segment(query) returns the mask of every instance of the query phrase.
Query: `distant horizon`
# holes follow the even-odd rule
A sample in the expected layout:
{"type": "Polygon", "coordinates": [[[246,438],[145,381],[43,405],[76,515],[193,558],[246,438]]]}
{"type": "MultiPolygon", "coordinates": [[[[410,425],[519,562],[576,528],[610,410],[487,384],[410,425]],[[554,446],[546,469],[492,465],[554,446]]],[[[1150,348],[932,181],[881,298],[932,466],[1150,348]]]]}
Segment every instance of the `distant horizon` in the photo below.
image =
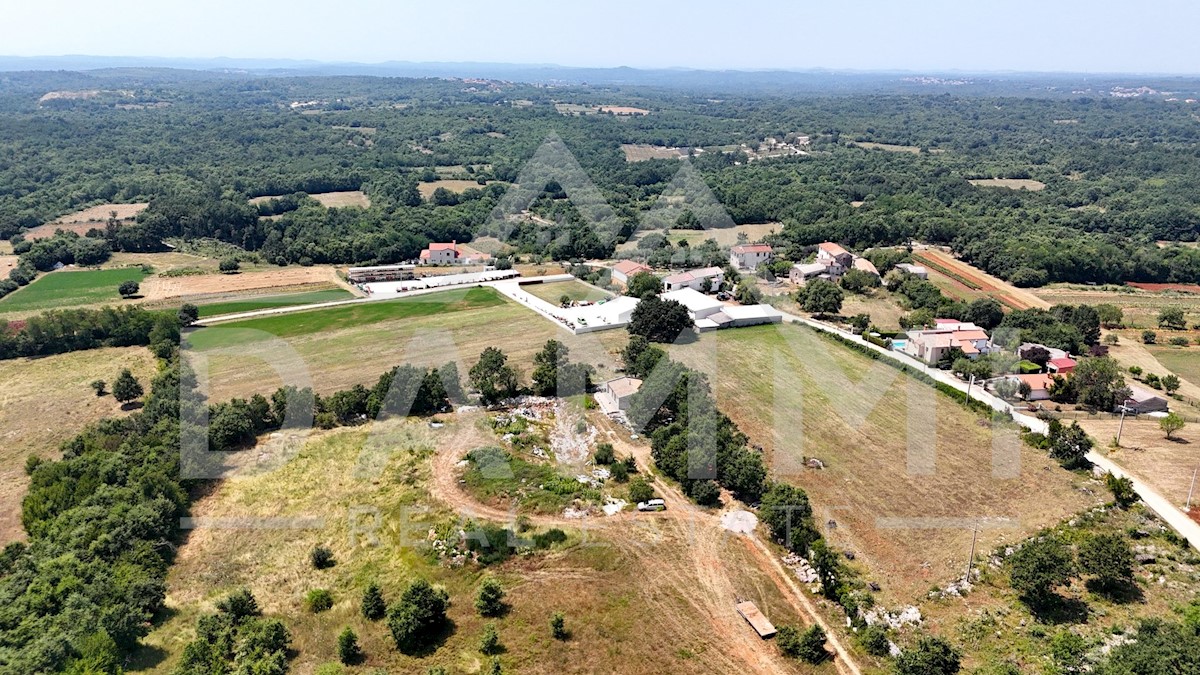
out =
{"type": "Polygon", "coordinates": [[[0,53],[0,62],[7,60],[36,61],[62,61],[66,60],[172,62],[194,63],[217,62],[276,64],[278,68],[290,63],[299,66],[332,66],[383,67],[393,65],[424,66],[473,66],[510,67],[524,69],[589,70],[628,70],[652,72],[741,73],[768,73],[775,72],[800,74],[811,73],[870,75],[904,74],[908,75],[1007,76],[1096,76],[1192,78],[1200,77],[1200,68],[1194,71],[1123,71],[1049,70],[931,68],[924,69],[904,68],[863,68],[819,66],[799,67],[774,66],[725,68],[690,66],[576,65],[551,62],[534,62],[461,60],[457,61],[393,59],[375,61],[341,60],[297,57],[247,56],[181,56],[69,53],[25,55],[0,53]]]}
{"type": "Polygon", "coordinates": [[[1200,22],[1200,5],[1183,0],[1157,0],[1134,9],[1116,0],[1014,0],[1001,4],[960,3],[947,0],[911,0],[905,3],[851,0],[836,4],[790,0],[744,0],[734,7],[721,0],[646,3],[642,0],[564,3],[553,0],[517,0],[502,6],[480,0],[461,0],[452,4],[387,2],[383,0],[195,0],[186,4],[146,0],[44,0],[38,3],[8,3],[0,30],[0,46],[15,56],[33,58],[46,54],[175,59],[271,59],[360,64],[417,63],[555,64],[561,68],[728,71],[773,71],[1124,74],[1193,75],[1200,72],[1193,31],[1200,22]]]}

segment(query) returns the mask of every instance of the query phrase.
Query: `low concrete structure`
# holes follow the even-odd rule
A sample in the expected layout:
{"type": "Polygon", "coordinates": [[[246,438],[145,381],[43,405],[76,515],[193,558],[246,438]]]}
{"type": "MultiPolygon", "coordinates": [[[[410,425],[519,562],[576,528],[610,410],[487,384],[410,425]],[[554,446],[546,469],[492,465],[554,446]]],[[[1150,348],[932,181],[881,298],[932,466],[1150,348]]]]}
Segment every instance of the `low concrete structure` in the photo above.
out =
{"type": "Polygon", "coordinates": [[[688,311],[693,321],[706,318],[725,309],[726,305],[715,298],[689,288],[673,291],[661,294],[662,300],[670,300],[681,303],[688,311]]]}
{"type": "Polygon", "coordinates": [[[760,304],[747,306],[735,305],[727,305],[719,312],[709,315],[706,319],[716,324],[717,328],[733,328],[772,323],[782,323],[783,317],[782,313],[769,305],[760,304]]]}
{"type": "Polygon", "coordinates": [[[738,602],[735,607],[738,614],[742,616],[760,636],[761,638],[766,639],[775,635],[777,631],[771,622],[762,614],[754,603],[749,601],[738,602]]]}
{"type": "Polygon", "coordinates": [[[451,288],[459,286],[477,285],[484,282],[499,281],[521,276],[516,270],[490,270],[490,271],[428,276],[400,281],[386,281],[366,283],[359,285],[371,297],[386,296],[393,296],[413,291],[441,288],[451,288]]]}
{"type": "Polygon", "coordinates": [[[1167,399],[1146,388],[1136,385],[1130,385],[1131,394],[1128,398],[1117,406],[1116,411],[1119,412],[1122,406],[1128,411],[1137,414],[1168,411],[1169,405],[1167,399]]]}
{"type": "Polygon", "coordinates": [[[610,414],[626,411],[634,394],[639,390],[642,384],[642,380],[626,376],[604,382],[595,396],[596,401],[604,414],[610,414]]]}

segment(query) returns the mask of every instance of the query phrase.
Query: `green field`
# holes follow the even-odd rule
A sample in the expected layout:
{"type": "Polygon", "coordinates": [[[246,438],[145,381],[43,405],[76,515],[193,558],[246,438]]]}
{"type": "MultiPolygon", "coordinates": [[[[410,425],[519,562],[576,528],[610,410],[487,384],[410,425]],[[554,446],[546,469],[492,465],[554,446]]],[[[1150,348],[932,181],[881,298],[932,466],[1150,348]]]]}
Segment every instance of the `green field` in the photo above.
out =
{"type": "Polygon", "coordinates": [[[612,294],[602,291],[576,280],[564,281],[539,284],[531,284],[523,285],[521,289],[543,300],[557,305],[563,296],[567,296],[572,302],[585,301],[595,302],[613,297],[612,294]]]}
{"type": "Polygon", "coordinates": [[[1194,384],[1200,385],[1200,349],[1192,347],[1157,346],[1149,349],[1154,357],[1167,368],[1180,377],[1194,384]]]}
{"type": "Polygon", "coordinates": [[[133,280],[140,283],[147,274],[140,268],[130,268],[82,271],[59,271],[41,275],[35,281],[0,300],[0,313],[46,310],[63,307],[98,304],[121,301],[117,289],[122,281],[133,280]]]}
{"type": "Polygon", "coordinates": [[[313,304],[353,299],[353,294],[343,289],[330,289],[326,290],[254,297],[237,300],[200,305],[197,310],[202,318],[282,307],[313,304]]]}
{"type": "Polygon", "coordinates": [[[503,298],[491,288],[472,288],[465,290],[455,290],[390,301],[370,302],[326,309],[268,316],[219,325],[219,332],[213,328],[198,330],[189,337],[192,347],[199,349],[225,347],[262,339],[262,333],[284,338],[290,338],[408,318],[425,317],[467,310],[494,307],[504,303],[503,298]]]}

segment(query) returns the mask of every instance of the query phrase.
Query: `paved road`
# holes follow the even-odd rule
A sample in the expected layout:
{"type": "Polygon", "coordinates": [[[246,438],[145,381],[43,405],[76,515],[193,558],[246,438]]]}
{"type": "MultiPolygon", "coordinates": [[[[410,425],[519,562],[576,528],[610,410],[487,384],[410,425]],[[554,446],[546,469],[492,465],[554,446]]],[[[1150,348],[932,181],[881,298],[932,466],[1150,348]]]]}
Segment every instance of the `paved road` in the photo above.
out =
{"type": "MultiPolygon", "coordinates": [[[[1100,468],[1119,477],[1126,477],[1130,479],[1140,499],[1157,515],[1196,549],[1200,551],[1200,524],[1193,520],[1176,505],[1147,484],[1139,480],[1111,459],[1097,452],[1090,452],[1086,458],[1100,468]]],[[[923,363],[907,355],[881,347],[865,340],[860,336],[822,322],[784,312],[785,320],[798,322],[862,345],[894,361],[924,372],[937,381],[948,385],[966,394],[967,384],[945,371],[928,367],[923,363]]],[[[977,386],[971,389],[971,397],[986,403],[998,411],[1009,413],[1017,424],[1038,433],[1046,433],[1048,424],[1035,416],[1018,412],[1008,403],[977,386]]]]}

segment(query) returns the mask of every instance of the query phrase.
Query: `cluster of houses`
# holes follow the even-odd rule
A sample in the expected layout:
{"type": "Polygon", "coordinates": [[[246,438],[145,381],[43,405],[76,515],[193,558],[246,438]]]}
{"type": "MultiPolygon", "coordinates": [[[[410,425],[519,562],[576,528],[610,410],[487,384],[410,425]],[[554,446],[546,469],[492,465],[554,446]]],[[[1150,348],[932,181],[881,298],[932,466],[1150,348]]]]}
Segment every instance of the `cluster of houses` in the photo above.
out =
{"type": "Polygon", "coordinates": [[[813,279],[822,279],[835,282],[849,270],[854,269],[879,277],[879,272],[870,261],[849,252],[841,246],[832,242],[825,242],[818,245],[817,257],[813,263],[794,264],[789,273],[789,281],[801,286],[813,279]]]}
{"type": "MultiPolygon", "coordinates": [[[[1077,361],[1066,351],[1035,343],[1023,343],[1017,350],[1017,355],[1022,358],[1027,358],[1039,350],[1049,355],[1044,367],[1046,372],[1035,373],[1003,375],[992,380],[991,386],[1003,380],[1018,386],[1024,385],[1029,391],[1022,396],[1026,401],[1033,402],[1050,400],[1056,380],[1071,376],[1077,365],[1077,361]]],[[[1116,411],[1123,411],[1134,414],[1165,412],[1169,409],[1169,403],[1166,398],[1144,387],[1135,384],[1127,386],[1130,392],[1129,397],[1117,403],[1116,411]]]]}

